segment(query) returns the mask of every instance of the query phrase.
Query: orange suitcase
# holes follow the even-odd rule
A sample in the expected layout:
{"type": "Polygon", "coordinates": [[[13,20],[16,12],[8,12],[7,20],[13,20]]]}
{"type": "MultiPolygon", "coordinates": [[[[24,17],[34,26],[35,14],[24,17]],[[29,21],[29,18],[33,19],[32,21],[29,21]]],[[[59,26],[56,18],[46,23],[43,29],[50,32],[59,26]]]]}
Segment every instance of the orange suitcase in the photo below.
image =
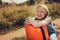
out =
{"type": "Polygon", "coordinates": [[[49,40],[49,36],[48,31],[46,27],[47,26],[44,26],[42,27],[44,31],[45,35],[45,39],[43,38],[43,34],[40,28],[36,27],[34,27],[34,26],[30,24],[26,24],[25,27],[26,32],[27,40],[49,40]]]}

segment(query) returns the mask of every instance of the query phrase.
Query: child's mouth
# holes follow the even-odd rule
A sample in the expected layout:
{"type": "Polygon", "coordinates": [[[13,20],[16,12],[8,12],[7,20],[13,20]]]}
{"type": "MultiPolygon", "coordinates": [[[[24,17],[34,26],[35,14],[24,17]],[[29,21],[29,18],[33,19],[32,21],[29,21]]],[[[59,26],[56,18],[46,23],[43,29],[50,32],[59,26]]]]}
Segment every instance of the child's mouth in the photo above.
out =
{"type": "Polygon", "coordinates": [[[41,18],[43,16],[41,15],[37,16],[41,18]]]}

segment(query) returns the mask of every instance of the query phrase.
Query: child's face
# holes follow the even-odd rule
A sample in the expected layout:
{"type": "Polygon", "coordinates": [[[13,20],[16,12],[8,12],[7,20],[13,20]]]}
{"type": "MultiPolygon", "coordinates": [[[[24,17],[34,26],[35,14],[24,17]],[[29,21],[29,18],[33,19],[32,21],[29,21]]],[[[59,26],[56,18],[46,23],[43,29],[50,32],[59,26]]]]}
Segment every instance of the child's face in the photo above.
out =
{"type": "Polygon", "coordinates": [[[44,18],[46,14],[46,11],[45,10],[41,8],[37,8],[36,11],[36,16],[40,19],[44,18]]]}

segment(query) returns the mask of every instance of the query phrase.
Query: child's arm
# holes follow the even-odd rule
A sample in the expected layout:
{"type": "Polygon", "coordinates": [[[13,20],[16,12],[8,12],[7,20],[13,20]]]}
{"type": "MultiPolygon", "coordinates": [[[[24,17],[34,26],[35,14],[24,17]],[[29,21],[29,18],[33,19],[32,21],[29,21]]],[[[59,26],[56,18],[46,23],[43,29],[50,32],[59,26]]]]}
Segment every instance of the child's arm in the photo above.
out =
{"type": "Polygon", "coordinates": [[[48,20],[46,20],[42,22],[38,21],[38,22],[30,17],[28,17],[25,22],[25,24],[31,24],[35,27],[39,27],[43,25],[50,24],[50,21],[48,20]]]}
{"type": "Polygon", "coordinates": [[[25,22],[23,23],[26,24],[31,24],[29,20],[29,18],[26,18],[25,22]]]}
{"type": "Polygon", "coordinates": [[[48,16],[45,20],[44,18],[44,21],[41,23],[46,25],[48,24],[51,24],[51,17],[48,16]]]}
{"type": "Polygon", "coordinates": [[[52,18],[48,16],[48,17],[43,20],[38,22],[39,25],[40,23],[40,26],[45,25],[50,25],[52,23],[51,19],[52,18]]]}
{"type": "Polygon", "coordinates": [[[51,19],[51,17],[49,17],[46,19],[44,24],[48,25],[52,25],[50,26],[55,29],[55,28],[51,19]]]}
{"type": "Polygon", "coordinates": [[[41,24],[35,20],[33,19],[31,19],[30,22],[34,27],[40,27],[41,24]]]}
{"type": "Polygon", "coordinates": [[[30,17],[26,18],[26,19],[24,23],[25,24],[31,24],[36,27],[38,24],[35,20],[30,17]]]}
{"type": "Polygon", "coordinates": [[[40,26],[45,25],[49,23],[51,22],[48,20],[46,20],[42,22],[38,21],[38,22],[35,20],[29,17],[28,19],[29,19],[30,24],[31,24],[35,27],[42,27],[40,26]]]}

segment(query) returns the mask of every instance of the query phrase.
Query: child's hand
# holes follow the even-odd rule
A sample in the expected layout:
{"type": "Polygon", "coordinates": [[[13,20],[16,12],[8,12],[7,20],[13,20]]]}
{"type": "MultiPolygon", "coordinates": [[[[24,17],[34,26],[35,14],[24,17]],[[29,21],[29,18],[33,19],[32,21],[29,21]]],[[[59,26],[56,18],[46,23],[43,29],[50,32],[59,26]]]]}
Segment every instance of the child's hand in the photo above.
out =
{"type": "Polygon", "coordinates": [[[27,19],[26,17],[26,20],[24,24],[31,24],[30,21],[31,20],[29,16],[27,19]]]}

